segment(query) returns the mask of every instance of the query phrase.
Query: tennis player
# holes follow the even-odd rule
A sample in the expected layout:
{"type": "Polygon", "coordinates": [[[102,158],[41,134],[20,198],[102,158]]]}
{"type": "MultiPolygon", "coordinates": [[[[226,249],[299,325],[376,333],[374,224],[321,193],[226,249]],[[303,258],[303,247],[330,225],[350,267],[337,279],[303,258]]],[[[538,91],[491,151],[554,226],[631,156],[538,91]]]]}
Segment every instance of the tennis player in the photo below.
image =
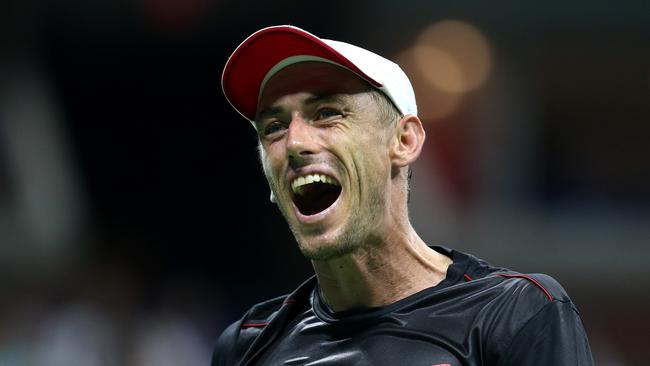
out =
{"type": "Polygon", "coordinates": [[[426,138],[410,81],[398,65],[370,51],[342,42],[324,39],[292,26],[274,26],[257,31],[240,44],[226,63],[222,79],[224,93],[231,105],[252,124],[258,137],[261,164],[275,202],[292,230],[301,253],[312,262],[315,274],[291,293],[256,305],[223,332],[216,345],[212,365],[300,365],[449,366],[466,365],[559,366],[593,365],[590,347],[577,309],[559,283],[547,275],[520,273],[491,265],[473,256],[445,247],[427,245],[410,224],[408,208],[410,165],[418,158],[426,138]]]}

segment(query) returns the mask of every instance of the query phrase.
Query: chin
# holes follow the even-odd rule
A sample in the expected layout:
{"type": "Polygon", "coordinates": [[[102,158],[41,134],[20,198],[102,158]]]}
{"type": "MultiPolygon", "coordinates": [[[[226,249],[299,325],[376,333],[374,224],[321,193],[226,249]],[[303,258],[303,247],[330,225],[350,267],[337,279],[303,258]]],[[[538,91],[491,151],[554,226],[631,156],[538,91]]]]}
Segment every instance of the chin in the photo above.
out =
{"type": "Polygon", "coordinates": [[[308,238],[310,239],[303,238],[297,239],[300,250],[305,257],[311,260],[324,261],[339,258],[354,252],[359,246],[358,244],[347,240],[324,240],[320,238],[308,238]]]}

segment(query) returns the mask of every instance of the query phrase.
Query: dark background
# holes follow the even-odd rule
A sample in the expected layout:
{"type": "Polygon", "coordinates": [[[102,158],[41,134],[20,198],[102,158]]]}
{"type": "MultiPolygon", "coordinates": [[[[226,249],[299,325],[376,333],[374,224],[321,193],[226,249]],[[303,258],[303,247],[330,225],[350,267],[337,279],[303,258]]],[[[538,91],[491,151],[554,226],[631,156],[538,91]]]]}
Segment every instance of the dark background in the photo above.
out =
{"type": "Polygon", "coordinates": [[[650,274],[648,266],[650,235],[650,4],[644,1],[578,3],[554,1],[534,5],[517,2],[387,1],[276,2],[187,0],[89,1],[31,1],[0,5],[1,34],[0,81],[0,365],[90,365],[207,364],[213,342],[227,324],[237,319],[252,304],[290,291],[311,274],[310,263],[301,257],[282,217],[268,199],[269,192],[257,161],[255,136],[250,125],[229,106],[220,89],[220,75],[228,56],[247,35],[270,24],[295,24],[320,36],[355,43],[399,62],[413,79],[427,133],[427,146],[414,169],[412,220],[426,242],[447,245],[517,270],[550,273],[565,286],[581,311],[598,365],[641,365],[646,359],[650,274]],[[458,67],[469,75],[482,67],[487,71],[483,81],[461,91],[450,91],[428,82],[408,52],[413,45],[427,46],[421,33],[437,28],[436,46],[452,58],[429,59],[425,67],[447,78],[458,67]],[[460,46],[468,44],[459,34],[470,29],[490,53],[482,58],[460,46]]]}

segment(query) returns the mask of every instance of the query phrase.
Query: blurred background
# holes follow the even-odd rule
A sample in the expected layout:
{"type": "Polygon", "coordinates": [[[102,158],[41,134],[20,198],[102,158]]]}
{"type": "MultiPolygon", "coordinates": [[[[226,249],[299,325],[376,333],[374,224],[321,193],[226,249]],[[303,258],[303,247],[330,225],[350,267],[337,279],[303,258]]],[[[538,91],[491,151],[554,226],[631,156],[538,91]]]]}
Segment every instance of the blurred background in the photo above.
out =
{"type": "Polygon", "coordinates": [[[411,210],[414,224],[427,243],[446,245],[522,272],[546,272],[563,283],[580,310],[598,365],[641,365],[647,362],[650,284],[650,2],[642,0],[610,2],[547,1],[542,3],[390,0],[320,2],[233,0],[25,0],[2,3],[0,16],[0,365],[208,365],[213,343],[222,330],[257,302],[289,292],[311,275],[310,263],[302,258],[283,219],[268,197],[269,192],[256,159],[256,138],[249,124],[228,105],[220,90],[220,74],[229,54],[247,35],[269,24],[295,24],[323,37],[346,41],[375,51],[400,63],[413,81],[427,132],[427,145],[414,170],[411,210]]]}

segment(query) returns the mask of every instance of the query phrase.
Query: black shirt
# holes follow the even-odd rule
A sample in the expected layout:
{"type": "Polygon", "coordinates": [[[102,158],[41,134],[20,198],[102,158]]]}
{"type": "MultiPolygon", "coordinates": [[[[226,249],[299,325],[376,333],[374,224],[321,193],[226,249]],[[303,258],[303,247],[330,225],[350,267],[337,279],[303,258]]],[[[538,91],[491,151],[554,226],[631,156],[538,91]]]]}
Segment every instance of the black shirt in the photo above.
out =
{"type": "Polygon", "coordinates": [[[467,365],[593,365],[589,344],[577,310],[559,283],[547,275],[527,275],[496,267],[465,253],[441,247],[432,248],[451,257],[453,262],[442,282],[384,307],[337,312],[331,311],[321,298],[316,278],[312,277],[291,294],[256,305],[239,321],[227,328],[218,340],[211,365],[301,365],[310,366],[383,365],[444,366],[467,365]]]}

